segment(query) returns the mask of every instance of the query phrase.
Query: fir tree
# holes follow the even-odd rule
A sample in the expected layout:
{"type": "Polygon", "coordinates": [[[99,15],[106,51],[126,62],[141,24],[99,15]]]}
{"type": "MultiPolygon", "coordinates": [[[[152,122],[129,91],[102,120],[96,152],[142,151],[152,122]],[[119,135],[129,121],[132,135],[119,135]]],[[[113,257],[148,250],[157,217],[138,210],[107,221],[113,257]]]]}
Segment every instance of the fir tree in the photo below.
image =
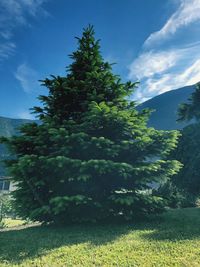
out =
{"type": "Polygon", "coordinates": [[[183,167],[179,173],[173,177],[173,181],[176,186],[178,186],[178,188],[182,189],[187,193],[191,194],[195,196],[199,196],[200,192],[200,175],[199,171],[200,161],[200,149],[199,151],[200,143],[200,124],[198,123],[197,123],[189,125],[182,130],[182,135],[180,139],[180,141],[175,151],[173,151],[171,158],[174,158],[180,161],[183,165],[183,167]]]}
{"type": "Polygon", "coordinates": [[[119,76],[113,75],[111,65],[104,61],[100,53],[99,41],[95,40],[93,27],[90,26],[84,30],[82,38],[78,38],[78,50],[71,55],[72,63],[68,68],[66,77],[54,76],[41,82],[50,90],[48,95],[39,97],[44,107],[35,107],[34,110],[38,115],[41,121],[39,125],[35,123],[26,125],[21,128],[21,136],[4,140],[15,154],[17,158],[8,162],[9,168],[14,180],[18,186],[14,193],[18,213],[23,217],[41,221],[68,222],[79,221],[94,221],[120,217],[124,219],[131,219],[139,215],[162,211],[163,205],[162,198],[151,193],[151,187],[153,182],[159,183],[168,179],[178,171],[180,167],[178,161],[166,160],[167,154],[176,146],[178,134],[176,131],[158,131],[152,128],[147,128],[147,123],[149,111],[138,112],[135,107],[135,102],[129,101],[129,97],[137,85],[130,82],[122,83],[119,76]]]}
{"type": "Polygon", "coordinates": [[[179,160],[184,165],[182,169],[178,174],[173,177],[173,181],[175,185],[182,189],[187,193],[194,196],[199,196],[200,192],[200,176],[199,172],[200,160],[200,152],[199,148],[200,144],[200,89],[200,82],[196,86],[196,90],[192,94],[186,103],[181,104],[178,111],[179,117],[178,121],[189,121],[193,122],[193,123],[184,128],[181,133],[182,135],[179,143],[176,149],[172,153],[172,157],[170,158],[175,158],[179,160]]]}

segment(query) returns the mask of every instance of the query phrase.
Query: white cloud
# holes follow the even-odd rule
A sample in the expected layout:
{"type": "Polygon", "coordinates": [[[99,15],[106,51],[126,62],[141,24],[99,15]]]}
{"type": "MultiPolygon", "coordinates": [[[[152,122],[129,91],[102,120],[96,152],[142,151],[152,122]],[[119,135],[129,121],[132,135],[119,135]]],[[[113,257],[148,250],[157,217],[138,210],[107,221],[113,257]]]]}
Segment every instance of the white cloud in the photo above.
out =
{"type": "Polygon", "coordinates": [[[171,16],[162,28],[158,31],[151,34],[147,39],[144,44],[145,48],[153,45],[158,42],[165,40],[176,33],[179,29],[199,20],[200,22],[200,0],[180,0],[180,5],[176,12],[171,16]]]}
{"type": "Polygon", "coordinates": [[[47,15],[48,17],[49,13],[46,10],[42,8],[42,5],[49,0],[19,0],[24,7],[28,9],[27,10],[31,15],[35,16],[39,13],[37,12],[43,13],[43,15],[47,15]]]}
{"type": "Polygon", "coordinates": [[[134,97],[138,102],[142,102],[156,95],[175,89],[188,85],[194,84],[200,81],[200,44],[197,43],[184,48],[178,48],[171,50],[165,51],[151,52],[153,51],[143,53],[137,58],[133,61],[129,68],[129,78],[134,81],[139,78],[141,84],[139,88],[135,91],[134,97]]]}
{"type": "Polygon", "coordinates": [[[169,72],[165,74],[158,78],[149,78],[143,81],[141,84],[140,90],[135,94],[134,98],[139,102],[143,102],[156,95],[158,95],[171,90],[174,89],[180,88],[185,86],[195,84],[200,81],[200,59],[197,59],[190,67],[186,66],[186,67],[176,72],[169,72]]]}
{"type": "Polygon", "coordinates": [[[186,69],[186,71],[181,75],[183,80],[185,80],[186,84],[187,85],[191,85],[196,83],[200,81],[200,59],[199,59],[194,62],[194,63],[190,68],[186,69]]]}
{"type": "Polygon", "coordinates": [[[0,0],[0,55],[0,60],[2,60],[9,57],[13,53],[15,49],[15,45],[13,41],[14,32],[17,27],[26,26],[30,26],[29,22],[28,21],[29,17],[33,17],[36,19],[40,14],[45,15],[49,14],[42,8],[43,3],[47,1],[48,0],[0,0]],[[12,52],[11,54],[9,48],[11,43],[12,44],[13,44],[12,48],[12,52]],[[4,50],[5,53],[1,53],[4,50]]]}
{"type": "Polygon", "coordinates": [[[134,78],[141,79],[145,77],[150,77],[156,74],[158,74],[162,73],[175,65],[179,57],[179,53],[176,52],[178,51],[165,51],[155,52],[151,51],[143,53],[137,58],[135,59],[129,67],[129,77],[130,79],[134,78]]]}
{"type": "Polygon", "coordinates": [[[136,91],[133,97],[140,102],[142,102],[159,94],[188,85],[194,84],[200,81],[200,41],[197,31],[191,44],[190,42],[190,38],[185,39],[182,37],[180,41],[180,36],[190,36],[190,30],[197,29],[196,25],[200,25],[200,0],[177,0],[180,4],[178,8],[169,18],[163,27],[159,31],[151,33],[144,43],[141,51],[139,55],[129,66],[129,78],[134,81],[138,79],[141,83],[140,87],[136,91]],[[181,30],[181,35],[176,34],[181,30]],[[198,22],[198,24],[194,24],[194,22],[198,22]]]}
{"type": "Polygon", "coordinates": [[[12,55],[13,55],[14,51],[15,51],[16,45],[12,42],[3,42],[5,43],[0,43],[0,62],[12,55]]]}
{"type": "Polygon", "coordinates": [[[25,63],[19,65],[15,74],[15,78],[20,82],[21,86],[26,93],[30,93],[38,89],[39,85],[38,80],[38,73],[33,69],[25,63]]]}

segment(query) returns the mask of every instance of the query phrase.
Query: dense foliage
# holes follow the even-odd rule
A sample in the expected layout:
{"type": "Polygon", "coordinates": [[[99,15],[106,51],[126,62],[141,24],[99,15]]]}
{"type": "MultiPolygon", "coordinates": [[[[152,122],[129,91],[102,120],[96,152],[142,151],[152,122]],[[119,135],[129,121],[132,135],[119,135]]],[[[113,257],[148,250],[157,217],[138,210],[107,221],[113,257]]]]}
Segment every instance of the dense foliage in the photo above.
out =
{"type": "Polygon", "coordinates": [[[200,175],[199,171],[200,161],[200,121],[199,123],[200,117],[200,84],[197,84],[196,90],[192,94],[187,103],[182,104],[179,109],[179,120],[192,121],[193,119],[193,123],[186,127],[182,131],[182,135],[179,141],[177,148],[172,152],[172,157],[177,159],[182,162],[184,166],[178,174],[174,176],[173,181],[175,185],[182,189],[187,193],[194,196],[199,196],[200,192],[200,175]]]}
{"type": "Polygon", "coordinates": [[[104,62],[100,52],[99,41],[95,40],[93,27],[89,26],[83,33],[82,38],[78,38],[78,49],[71,56],[72,62],[65,77],[56,76],[42,81],[43,85],[48,88],[49,95],[39,97],[44,107],[35,107],[33,111],[38,114],[42,124],[32,123],[21,127],[21,135],[13,138],[4,140],[16,155],[17,159],[8,161],[8,165],[12,176],[18,187],[14,194],[18,208],[18,212],[22,217],[42,221],[66,222],[79,221],[94,221],[120,217],[124,219],[130,219],[138,215],[161,211],[163,207],[163,201],[161,197],[153,195],[151,191],[152,183],[159,183],[166,180],[179,170],[180,164],[174,160],[166,160],[167,155],[176,146],[178,134],[176,131],[158,131],[146,126],[149,114],[147,110],[139,112],[135,109],[135,103],[127,100],[137,85],[130,82],[122,83],[119,77],[112,73],[111,64],[104,62]]]}
{"type": "Polygon", "coordinates": [[[176,150],[172,153],[172,157],[177,159],[178,160],[183,163],[184,166],[178,174],[174,176],[173,180],[175,184],[175,185],[189,193],[198,196],[200,193],[200,175],[199,171],[200,161],[200,124],[198,123],[197,123],[189,125],[182,130],[182,135],[180,139],[180,141],[176,150]]]}
{"type": "Polygon", "coordinates": [[[160,185],[159,188],[153,190],[153,193],[154,195],[162,197],[165,202],[166,206],[172,208],[181,208],[192,207],[196,206],[196,197],[192,194],[183,189],[184,188],[178,185],[178,184],[173,181],[177,179],[172,179],[174,180],[168,180],[167,182],[160,185]]]}
{"type": "Polygon", "coordinates": [[[2,221],[2,219],[6,217],[10,217],[14,218],[15,216],[15,209],[13,204],[13,200],[10,194],[0,194],[0,221],[2,221]]]}

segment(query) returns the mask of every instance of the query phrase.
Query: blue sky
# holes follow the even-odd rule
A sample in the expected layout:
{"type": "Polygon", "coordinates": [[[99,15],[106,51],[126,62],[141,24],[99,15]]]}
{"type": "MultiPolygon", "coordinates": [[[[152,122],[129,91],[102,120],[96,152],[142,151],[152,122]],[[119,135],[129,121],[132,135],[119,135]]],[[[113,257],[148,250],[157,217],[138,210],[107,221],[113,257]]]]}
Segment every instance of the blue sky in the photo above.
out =
{"type": "Polygon", "coordinates": [[[95,25],[96,37],[101,39],[101,51],[106,60],[117,63],[112,71],[122,76],[122,80],[140,81],[140,85],[132,97],[136,100],[141,102],[164,92],[200,81],[200,0],[0,0],[0,116],[16,118],[33,118],[28,109],[39,104],[36,98],[40,94],[47,94],[45,88],[40,86],[38,80],[45,78],[50,74],[59,75],[65,75],[65,68],[70,62],[68,55],[76,49],[76,43],[75,36],[80,36],[83,28],[89,24],[95,25]]]}

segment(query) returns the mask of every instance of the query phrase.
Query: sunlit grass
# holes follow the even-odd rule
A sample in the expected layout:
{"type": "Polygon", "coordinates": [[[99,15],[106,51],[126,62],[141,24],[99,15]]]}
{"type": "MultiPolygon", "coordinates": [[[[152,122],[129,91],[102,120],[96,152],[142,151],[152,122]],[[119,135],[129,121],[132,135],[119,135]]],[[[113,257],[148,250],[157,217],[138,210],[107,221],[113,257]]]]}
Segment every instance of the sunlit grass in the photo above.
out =
{"type": "Polygon", "coordinates": [[[0,233],[0,266],[51,266],[55,267],[76,266],[109,266],[132,266],[150,267],[165,266],[200,266],[200,209],[191,209],[171,210],[164,214],[160,218],[156,218],[147,221],[130,224],[69,226],[60,228],[56,227],[46,227],[38,226],[16,230],[11,230],[0,233]]]}
{"type": "Polygon", "coordinates": [[[27,223],[26,222],[25,220],[16,219],[6,218],[4,219],[3,220],[4,224],[6,228],[14,227],[19,226],[21,226],[27,223]]]}

